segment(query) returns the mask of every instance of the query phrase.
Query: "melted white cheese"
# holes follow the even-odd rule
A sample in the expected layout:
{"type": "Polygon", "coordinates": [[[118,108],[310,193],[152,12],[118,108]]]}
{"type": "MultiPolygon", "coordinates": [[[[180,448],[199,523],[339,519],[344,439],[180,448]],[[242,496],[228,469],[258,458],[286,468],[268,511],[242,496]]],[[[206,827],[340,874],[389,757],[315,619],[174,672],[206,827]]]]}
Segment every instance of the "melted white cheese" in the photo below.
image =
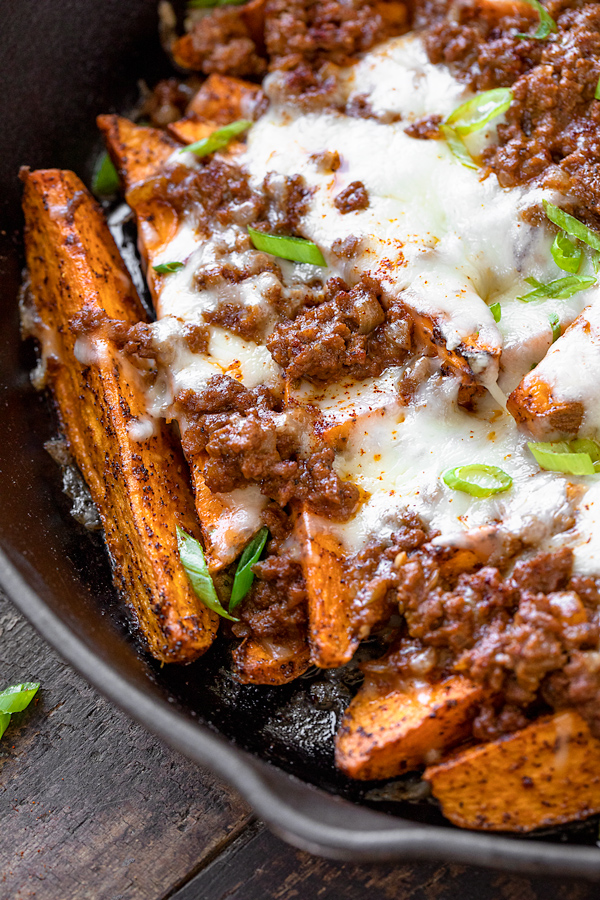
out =
{"type": "MultiPolygon", "coordinates": [[[[546,353],[553,340],[548,315],[557,314],[564,328],[591,302],[600,302],[597,287],[564,300],[524,303],[518,298],[532,289],[524,280],[531,275],[544,283],[562,276],[550,257],[551,229],[529,224],[523,214],[540,207],[544,197],[559,205],[565,198],[530,186],[503,190],[494,175],[462,166],[443,141],[414,139],[405,134],[406,125],[423,115],[446,115],[470,96],[445,67],[430,64],[418,36],[409,35],[387,42],[341,74],[340,92],[348,98],[364,96],[377,118],[354,118],[335,111],[303,112],[274,104],[251,129],[242,161],[257,188],[268,174],[302,175],[312,192],[308,211],[301,221],[300,234],[318,243],[328,263],[326,270],[279,261],[286,286],[338,274],[352,285],[367,271],[417,313],[437,319],[449,350],[472,338],[471,369],[492,392],[477,416],[462,410],[456,403],[457,382],[451,378],[430,377],[410,407],[401,404],[397,388],[403,369],[394,367],[378,378],[317,388],[305,382],[291,392],[294,400],[320,410],[319,428],[338,449],[335,465],[340,476],[358,484],[368,497],[353,520],[342,525],[323,520],[317,526],[334,531],[350,553],[359,550],[366,542],[391,536],[408,510],[416,512],[438,533],[437,542],[478,548],[493,559],[499,534],[517,538],[526,546],[552,546],[555,534],[575,548],[577,571],[600,574],[600,486],[591,479],[573,479],[540,470],[503,405],[503,398],[546,353]],[[440,478],[445,469],[469,463],[496,464],[514,478],[512,490],[481,500],[448,488],[440,478]],[[369,208],[342,215],[333,199],[353,181],[364,183],[369,195],[369,208]],[[361,239],[361,251],[350,260],[335,254],[335,243],[353,235],[361,239]],[[335,172],[323,172],[314,157],[337,150],[342,163],[335,172]],[[503,317],[496,323],[488,307],[500,302],[503,317]],[[500,368],[486,349],[501,355],[500,368]],[[578,511],[575,498],[585,495],[578,511]]],[[[163,349],[169,376],[156,382],[154,408],[165,413],[179,389],[201,390],[210,376],[226,372],[250,387],[280,382],[281,374],[266,348],[211,325],[208,354],[191,353],[181,335],[184,324],[197,324],[223,300],[271,312],[268,297],[273,275],[261,272],[238,285],[198,288],[198,273],[221,261],[244,267],[256,251],[237,249],[242,228],[217,228],[211,238],[202,240],[185,224],[153,263],[182,261],[184,268],[165,279],[157,304],[156,342],[163,349]]],[[[216,540],[225,555],[231,523],[252,535],[265,501],[255,487],[225,495],[228,511],[216,540]]],[[[473,154],[495,139],[495,127],[468,139],[473,154]]],[[[583,389],[588,376],[583,371],[576,390],[583,389]]]]}

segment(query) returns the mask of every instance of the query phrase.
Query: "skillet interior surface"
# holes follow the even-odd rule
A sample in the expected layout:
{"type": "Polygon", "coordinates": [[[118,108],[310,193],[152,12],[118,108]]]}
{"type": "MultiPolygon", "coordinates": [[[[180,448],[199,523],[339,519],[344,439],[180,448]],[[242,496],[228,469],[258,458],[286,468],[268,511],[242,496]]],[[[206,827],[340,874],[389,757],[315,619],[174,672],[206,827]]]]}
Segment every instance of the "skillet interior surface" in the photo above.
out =
{"type": "Polygon", "coordinates": [[[106,0],[101,5],[91,0],[41,0],[35,6],[0,0],[4,28],[0,44],[0,61],[7,83],[0,100],[4,136],[0,177],[0,579],[14,601],[56,648],[100,690],[172,745],[232,781],[279,834],[301,847],[341,858],[374,859],[430,856],[530,871],[584,875],[600,879],[600,853],[595,845],[598,827],[596,819],[527,839],[462,833],[445,823],[433,803],[413,801],[414,781],[399,781],[389,791],[376,784],[358,786],[334,771],[332,739],[336,720],[356,681],[356,672],[311,675],[283,688],[240,686],[227,675],[226,651],[217,645],[194,666],[160,668],[136,645],[126,616],[114,593],[102,540],[85,532],[70,516],[70,503],[62,492],[60,471],[42,446],[57,430],[47,399],[34,393],[27,376],[34,359],[32,347],[19,342],[17,300],[22,263],[20,198],[18,166],[74,168],[89,184],[92,162],[100,149],[93,119],[100,112],[128,109],[137,97],[137,78],[155,81],[169,70],[157,39],[156,0],[106,0]],[[393,815],[376,816],[368,806],[393,815]],[[353,801],[350,806],[330,794],[353,801]]]}

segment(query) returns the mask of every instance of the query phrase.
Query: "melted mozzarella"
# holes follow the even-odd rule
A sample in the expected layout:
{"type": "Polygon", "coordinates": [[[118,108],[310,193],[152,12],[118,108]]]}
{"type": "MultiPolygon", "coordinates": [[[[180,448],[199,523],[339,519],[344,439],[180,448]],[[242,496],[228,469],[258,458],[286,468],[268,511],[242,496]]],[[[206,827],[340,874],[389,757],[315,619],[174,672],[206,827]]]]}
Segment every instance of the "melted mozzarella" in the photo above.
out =
{"type": "MultiPolygon", "coordinates": [[[[417,513],[438,534],[437,543],[474,547],[493,560],[499,534],[517,538],[526,546],[552,546],[557,537],[574,547],[578,572],[600,573],[600,487],[591,479],[575,479],[539,470],[514,422],[503,407],[504,397],[545,354],[553,341],[548,315],[557,314],[564,328],[590,303],[600,300],[597,287],[567,299],[524,303],[517,298],[531,290],[525,279],[530,276],[546,282],[562,276],[549,254],[553,233],[543,225],[531,226],[527,212],[539,209],[544,197],[560,205],[565,198],[530,186],[503,190],[494,175],[461,166],[444,141],[411,139],[405,132],[407,124],[424,115],[446,115],[470,96],[445,67],[430,65],[419,37],[410,35],[387,42],[341,74],[340,92],[348,99],[364,96],[376,117],[354,118],[332,110],[306,113],[274,102],[249,133],[247,152],[240,158],[257,188],[268,174],[301,175],[313,193],[299,232],[319,245],[328,263],[327,269],[278,261],[287,286],[338,275],[352,285],[366,272],[376,275],[389,295],[398,297],[416,312],[437,319],[449,351],[471,338],[470,366],[491,393],[476,416],[456,404],[457,381],[435,375],[425,382],[411,407],[403,406],[397,389],[403,368],[390,368],[380,377],[317,388],[305,382],[290,391],[293,401],[318,409],[320,432],[338,448],[335,465],[340,476],[360,485],[366,498],[353,520],[340,525],[315,517],[318,527],[335,532],[349,552],[356,552],[369,541],[390,538],[408,511],[417,513]],[[440,478],[445,469],[470,463],[497,465],[513,477],[512,490],[482,500],[448,488],[440,478]],[[369,194],[369,208],[343,214],[335,207],[335,197],[353,181],[362,181],[369,194]],[[336,243],[350,237],[360,238],[360,252],[349,260],[336,254],[336,243]],[[337,150],[342,163],[335,172],[323,172],[316,157],[337,150]],[[488,307],[500,302],[503,317],[496,323],[488,307]],[[501,352],[500,369],[489,351],[501,352]]],[[[186,324],[203,324],[203,316],[224,301],[268,311],[273,275],[261,271],[237,285],[199,287],[198,275],[216,263],[251,264],[255,250],[239,250],[240,226],[216,227],[212,237],[200,240],[186,223],[153,263],[181,260],[185,267],[166,278],[157,304],[156,341],[167,361],[168,378],[162,377],[155,386],[154,408],[166,414],[176,392],[186,389],[200,391],[212,375],[226,372],[250,387],[281,382],[281,373],[265,347],[211,325],[208,353],[191,353],[181,333],[186,324]]],[[[227,510],[215,533],[223,558],[232,529],[253,534],[265,501],[255,486],[220,497],[227,510]]],[[[467,140],[475,155],[496,136],[494,127],[467,140]]],[[[583,371],[575,393],[589,383],[583,371]]]]}

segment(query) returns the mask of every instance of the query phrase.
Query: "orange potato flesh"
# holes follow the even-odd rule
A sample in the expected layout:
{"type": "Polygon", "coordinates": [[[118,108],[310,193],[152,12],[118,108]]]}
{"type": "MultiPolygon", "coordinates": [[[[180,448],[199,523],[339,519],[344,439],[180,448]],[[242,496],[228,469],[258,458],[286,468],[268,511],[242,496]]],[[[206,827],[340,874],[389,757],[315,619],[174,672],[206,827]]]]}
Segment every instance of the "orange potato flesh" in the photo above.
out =
{"type": "Polygon", "coordinates": [[[459,827],[481,830],[525,832],[582,819],[600,811],[600,742],[592,736],[585,721],[575,711],[567,711],[537,720],[527,728],[494,741],[459,752],[451,759],[425,769],[424,778],[430,783],[433,795],[440,801],[444,815],[459,827]]]}
{"type": "Polygon", "coordinates": [[[251,113],[261,93],[261,88],[255,84],[233,77],[215,74],[211,74],[191,100],[186,111],[187,116],[197,116],[214,122],[218,125],[224,125],[242,119],[252,119],[251,113]]]}
{"type": "Polygon", "coordinates": [[[469,735],[471,722],[483,695],[483,689],[461,676],[453,676],[437,684],[400,682],[394,684],[385,679],[368,678],[348,707],[336,738],[336,765],[349,777],[361,780],[392,778],[419,767],[440,753],[459,743],[469,735]]]}
{"type": "Polygon", "coordinates": [[[300,517],[299,533],[302,544],[302,564],[308,594],[309,630],[309,642],[311,650],[311,662],[318,667],[333,668],[343,665],[351,659],[358,645],[351,620],[350,595],[345,576],[343,551],[338,542],[332,536],[316,527],[313,515],[305,510],[300,517]]]}
{"type": "Polygon", "coordinates": [[[91,364],[77,361],[75,353],[76,336],[69,323],[83,308],[104,310],[108,316],[134,324],[145,317],[128,274],[97,204],[73,172],[55,170],[23,171],[26,252],[37,321],[34,331],[47,357],[47,377],[58,407],[61,424],[72,454],[87,483],[102,519],[116,586],[131,603],[153,656],[165,662],[190,662],[206,650],[216,635],[218,618],[197,599],[178,558],[175,525],[179,525],[192,534],[199,534],[192,496],[186,480],[184,459],[165,425],[155,425],[153,434],[145,440],[134,440],[131,424],[146,418],[145,389],[138,372],[107,339],[83,339],[79,354],[89,355],[91,364]]]}
{"type": "Polygon", "coordinates": [[[309,664],[309,652],[306,642],[299,634],[296,639],[287,640],[284,646],[271,647],[264,641],[251,637],[243,641],[232,653],[233,671],[238,681],[245,684],[282,685],[294,680],[305,672],[309,664]]]}

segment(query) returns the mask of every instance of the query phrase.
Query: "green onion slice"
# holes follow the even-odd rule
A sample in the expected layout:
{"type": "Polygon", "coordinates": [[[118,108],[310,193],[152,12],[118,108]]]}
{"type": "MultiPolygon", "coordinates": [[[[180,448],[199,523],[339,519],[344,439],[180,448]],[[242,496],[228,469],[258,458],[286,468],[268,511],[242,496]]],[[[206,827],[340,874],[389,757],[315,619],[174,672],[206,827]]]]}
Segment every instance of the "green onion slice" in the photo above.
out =
{"type": "Polygon", "coordinates": [[[500,322],[502,312],[500,303],[496,302],[489,307],[491,313],[496,323],[500,322]]]}
{"type": "Polygon", "coordinates": [[[255,248],[281,258],[301,263],[308,263],[320,266],[326,266],[327,264],[318,246],[311,241],[296,237],[266,234],[248,226],[248,233],[255,248]]]}
{"type": "Polygon", "coordinates": [[[543,199],[543,206],[547,217],[555,224],[569,234],[579,239],[597,251],[600,251],[600,235],[590,229],[577,219],[563,210],[543,199]]]}
{"type": "Polygon", "coordinates": [[[219,601],[212,578],[209,571],[201,544],[177,525],[176,531],[180,560],[198,598],[210,609],[219,615],[232,621],[239,621],[225,610],[219,601]]]}
{"type": "Polygon", "coordinates": [[[153,267],[154,271],[159,274],[169,274],[184,268],[185,264],[180,261],[174,261],[173,262],[163,263],[153,267]]]}
{"type": "Polygon", "coordinates": [[[567,237],[563,232],[557,234],[552,245],[551,250],[552,256],[557,266],[563,270],[570,273],[576,273],[579,269],[583,253],[582,249],[567,237]]]}
{"type": "Polygon", "coordinates": [[[516,298],[523,302],[531,302],[535,300],[548,299],[565,299],[596,284],[597,278],[586,276],[571,275],[553,281],[546,284],[540,282],[534,278],[526,278],[525,281],[529,284],[534,286],[534,290],[516,298]]]}
{"type": "Polygon", "coordinates": [[[225,147],[236,137],[250,128],[253,123],[249,120],[242,119],[236,121],[214,131],[206,137],[181,149],[180,153],[190,152],[200,158],[215,152],[225,147]]]}
{"type": "Polygon", "coordinates": [[[539,0],[524,0],[524,2],[538,11],[539,17],[539,23],[537,29],[533,34],[523,33],[517,33],[515,37],[527,39],[542,40],[547,39],[550,34],[557,31],[557,24],[539,0]]]}
{"type": "Polygon", "coordinates": [[[35,695],[40,686],[40,683],[22,683],[11,686],[0,692],[0,713],[9,714],[20,712],[24,710],[29,704],[35,695]]]}
{"type": "Polygon", "coordinates": [[[450,488],[464,492],[478,498],[485,498],[498,493],[504,492],[510,489],[513,483],[513,479],[499,467],[482,464],[470,464],[446,470],[442,476],[444,483],[450,488]]]}
{"type": "Polygon", "coordinates": [[[114,194],[120,189],[120,180],[116,169],[106,151],[102,156],[98,169],[92,181],[92,189],[94,193],[100,196],[109,196],[114,194]]]}
{"type": "Polygon", "coordinates": [[[246,547],[241,556],[238,564],[234,578],[229,605],[230,612],[236,608],[249,591],[255,578],[251,568],[259,559],[266,542],[269,532],[268,527],[264,527],[259,530],[246,547]]]}
{"type": "Polygon", "coordinates": [[[11,720],[11,714],[7,713],[0,713],[0,739],[1,739],[7,728],[11,720]]]}
{"type": "Polygon", "coordinates": [[[443,125],[451,126],[458,136],[468,135],[483,128],[489,121],[505,112],[509,107],[513,99],[513,92],[507,88],[497,88],[479,94],[462,104],[450,114],[443,125]]]}
{"type": "Polygon", "coordinates": [[[543,442],[528,442],[528,447],[539,465],[543,469],[577,476],[594,474],[600,471],[600,448],[596,442],[586,439],[577,439],[569,442],[565,441],[547,443],[543,442]]]}
{"type": "Polygon", "coordinates": [[[595,93],[594,95],[595,99],[600,100],[600,77],[596,86],[595,93]]]}
{"type": "Polygon", "coordinates": [[[552,312],[548,317],[552,332],[553,342],[555,342],[561,335],[561,329],[558,315],[552,312]]]}
{"type": "Polygon", "coordinates": [[[447,125],[440,125],[440,131],[447,143],[449,148],[453,154],[461,164],[468,168],[477,169],[478,166],[470,155],[464,143],[451,126],[447,125]]]}

